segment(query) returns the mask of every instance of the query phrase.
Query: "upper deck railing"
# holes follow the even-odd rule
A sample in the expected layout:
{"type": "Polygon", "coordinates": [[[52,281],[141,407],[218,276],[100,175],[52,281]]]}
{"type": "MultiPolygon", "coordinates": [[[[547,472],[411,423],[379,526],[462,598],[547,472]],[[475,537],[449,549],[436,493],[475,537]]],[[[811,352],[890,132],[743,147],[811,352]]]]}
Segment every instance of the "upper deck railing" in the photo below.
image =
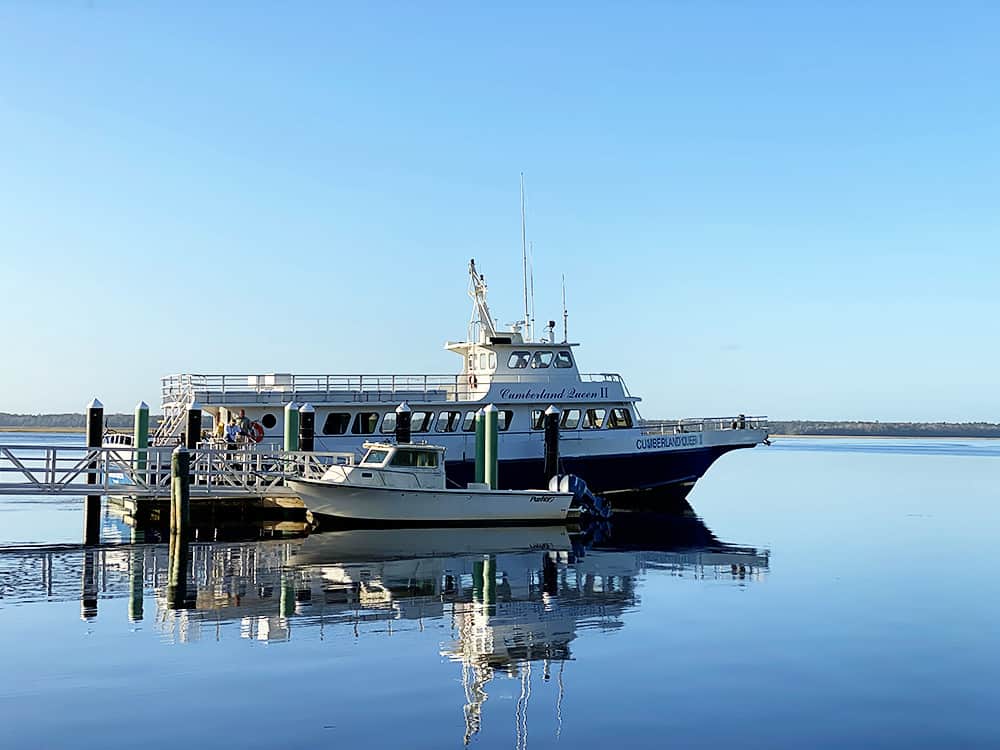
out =
{"type": "MultiPolygon", "coordinates": [[[[556,376],[534,370],[524,374],[493,374],[474,379],[462,374],[436,375],[336,375],[248,374],[225,375],[181,374],[162,377],[162,403],[167,404],[185,402],[193,397],[203,405],[235,403],[279,403],[306,398],[319,401],[374,402],[416,399],[429,402],[443,401],[474,400],[485,395],[491,383],[507,384],[526,383],[542,385],[557,383],[563,384],[571,380],[565,374],[556,376]]],[[[630,395],[621,376],[613,373],[579,374],[579,382],[594,383],[614,383],[620,385],[625,396],[630,395]]]]}
{"type": "Polygon", "coordinates": [[[738,416],[669,420],[642,420],[639,425],[642,434],[649,435],[666,435],[726,430],[769,430],[768,418],[764,416],[756,416],[736,415],[738,416]]]}

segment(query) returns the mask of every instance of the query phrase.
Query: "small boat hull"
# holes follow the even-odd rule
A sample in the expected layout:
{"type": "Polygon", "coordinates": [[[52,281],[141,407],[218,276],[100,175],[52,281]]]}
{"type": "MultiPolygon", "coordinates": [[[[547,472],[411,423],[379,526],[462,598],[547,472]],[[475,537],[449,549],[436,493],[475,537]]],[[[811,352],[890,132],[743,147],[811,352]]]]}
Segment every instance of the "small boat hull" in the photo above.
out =
{"type": "Polygon", "coordinates": [[[483,521],[496,522],[541,522],[564,521],[568,516],[573,495],[546,491],[404,489],[372,487],[305,479],[288,480],[288,484],[302,500],[306,508],[314,514],[352,520],[415,523],[433,522],[460,523],[483,521]]]}

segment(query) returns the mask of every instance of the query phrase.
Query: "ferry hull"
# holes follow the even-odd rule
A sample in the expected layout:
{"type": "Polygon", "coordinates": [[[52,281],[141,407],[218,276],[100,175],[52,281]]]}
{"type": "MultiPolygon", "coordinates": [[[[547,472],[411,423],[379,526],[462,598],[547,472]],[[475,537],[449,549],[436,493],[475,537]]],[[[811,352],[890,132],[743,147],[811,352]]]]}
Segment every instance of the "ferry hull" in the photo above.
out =
{"type": "MultiPolygon", "coordinates": [[[[683,499],[717,459],[729,451],[753,446],[730,444],[676,451],[562,457],[559,462],[562,473],[575,474],[584,479],[591,490],[597,494],[612,495],[618,505],[625,497],[656,490],[658,498],[683,499]]],[[[544,460],[539,459],[501,459],[499,470],[499,485],[505,489],[525,489],[544,485],[544,460]]],[[[473,481],[475,469],[474,461],[448,461],[446,465],[448,479],[460,485],[473,481]]]]}
{"type": "Polygon", "coordinates": [[[287,482],[311,513],[347,520],[371,522],[434,523],[516,522],[523,523],[548,523],[566,520],[572,499],[570,494],[529,491],[502,493],[485,490],[481,491],[402,489],[388,489],[313,480],[300,479],[287,482]]]}

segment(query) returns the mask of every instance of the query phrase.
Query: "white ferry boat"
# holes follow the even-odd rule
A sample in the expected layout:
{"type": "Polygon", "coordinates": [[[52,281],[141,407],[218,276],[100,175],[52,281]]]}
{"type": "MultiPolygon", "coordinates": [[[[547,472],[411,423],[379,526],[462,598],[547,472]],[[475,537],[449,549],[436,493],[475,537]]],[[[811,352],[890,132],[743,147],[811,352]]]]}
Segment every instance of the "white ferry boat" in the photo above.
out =
{"type": "Polygon", "coordinates": [[[544,435],[543,412],[552,404],[561,410],[560,473],[580,475],[594,493],[606,495],[654,490],[683,498],[714,461],[728,451],[756,446],[767,439],[766,417],[737,417],[647,421],[639,417],[638,398],[630,393],[621,375],[609,373],[585,374],[578,370],[575,342],[556,341],[555,323],[550,320],[541,339],[532,338],[530,320],[499,330],[487,305],[487,282],[471,260],[469,270],[473,313],[465,342],[447,342],[444,348],[462,358],[458,374],[441,375],[371,374],[358,375],[238,374],[177,374],[162,378],[163,421],[152,443],[163,445],[177,442],[184,428],[186,410],[196,403],[215,420],[224,422],[244,409],[261,444],[279,449],[283,441],[283,408],[290,402],[315,408],[315,451],[353,452],[360,459],[364,442],[392,436],[395,429],[395,408],[405,400],[412,410],[413,441],[428,440],[447,449],[446,472],[452,486],[465,487],[474,477],[476,411],[491,403],[499,409],[499,488],[524,489],[547,486],[543,474],[544,435]]]}

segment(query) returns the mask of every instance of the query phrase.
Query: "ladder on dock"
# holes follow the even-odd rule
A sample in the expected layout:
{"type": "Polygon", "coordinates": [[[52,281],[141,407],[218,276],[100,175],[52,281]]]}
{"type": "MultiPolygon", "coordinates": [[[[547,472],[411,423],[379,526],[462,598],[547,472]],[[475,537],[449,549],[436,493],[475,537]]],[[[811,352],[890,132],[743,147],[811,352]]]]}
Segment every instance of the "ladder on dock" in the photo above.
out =
{"type": "MultiPolygon", "coordinates": [[[[153,447],[140,451],[125,447],[86,448],[77,446],[25,445],[0,445],[0,495],[45,496],[127,496],[145,498],[166,498],[170,496],[170,466],[172,447],[153,447]],[[145,466],[139,462],[140,453],[145,454],[145,466]]],[[[234,450],[199,448],[192,451],[190,497],[295,497],[284,481],[287,475],[317,479],[333,464],[352,464],[355,456],[350,453],[272,451],[249,447],[234,450]]]]}

